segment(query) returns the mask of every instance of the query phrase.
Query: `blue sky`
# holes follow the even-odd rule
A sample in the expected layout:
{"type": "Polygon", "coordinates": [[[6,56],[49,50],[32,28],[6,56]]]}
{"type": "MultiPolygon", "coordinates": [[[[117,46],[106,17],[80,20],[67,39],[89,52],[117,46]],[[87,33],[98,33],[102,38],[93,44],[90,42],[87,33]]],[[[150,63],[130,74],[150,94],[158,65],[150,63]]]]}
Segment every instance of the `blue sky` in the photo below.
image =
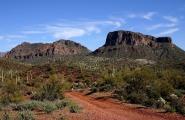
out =
{"type": "Polygon", "coordinates": [[[183,49],[185,50],[185,0],[0,0],[0,51],[7,51],[19,44],[25,41],[33,43],[38,42],[51,42],[55,41],[59,39],[69,39],[78,42],[92,50],[94,50],[104,44],[106,36],[109,31],[120,30],[129,30],[139,32],[156,36],[170,36],[173,38],[173,42],[183,49]]]}

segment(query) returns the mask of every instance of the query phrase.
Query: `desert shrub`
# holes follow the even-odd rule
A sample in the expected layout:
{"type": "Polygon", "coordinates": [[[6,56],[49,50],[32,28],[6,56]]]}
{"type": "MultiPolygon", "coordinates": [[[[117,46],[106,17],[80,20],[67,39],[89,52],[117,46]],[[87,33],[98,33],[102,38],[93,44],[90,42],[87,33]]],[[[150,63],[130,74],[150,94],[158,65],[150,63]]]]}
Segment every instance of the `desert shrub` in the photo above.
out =
{"type": "Polygon", "coordinates": [[[175,109],[173,110],[181,114],[185,114],[185,104],[180,98],[173,96],[172,95],[169,99],[169,106],[170,104],[171,108],[175,109]]]}
{"type": "Polygon", "coordinates": [[[128,99],[127,98],[127,94],[125,90],[124,86],[121,88],[116,89],[114,93],[116,94],[114,95],[117,99],[122,100],[128,99]]]}
{"type": "Polygon", "coordinates": [[[150,75],[151,71],[146,69],[142,70],[139,69],[138,71],[137,69],[135,70],[126,76],[125,76],[124,80],[125,79],[127,83],[126,90],[129,93],[133,91],[146,91],[147,87],[147,85],[148,87],[155,78],[155,75],[151,75],[151,73],[150,75]]]}
{"type": "Polygon", "coordinates": [[[47,113],[51,113],[53,111],[58,109],[62,109],[66,107],[70,108],[72,112],[73,110],[74,112],[78,111],[78,106],[71,101],[67,99],[62,99],[64,100],[51,101],[53,102],[49,101],[30,101],[18,104],[10,104],[10,106],[13,110],[22,111],[26,111],[41,110],[47,113]]]}
{"type": "Polygon", "coordinates": [[[34,118],[32,113],[29,111],[21,111],[23,112],[19,112],[18,115],[17,120],[35,120],[35,118],[34,118]]]}
{"type": "Polygon", "coordinates": [[[103,71],[101,74],[101,76],[94,86],[92,87],[94,87],[93,90],[91,85],[91,88],[92,90],[97,91],[112,91],[118,88],[124,84],[124,80],[122,75],[122,71],[116,71],[115,69],[111,70],[108,69],[107,71],[103,71]]]}
{"type": "Polygon", "coordinates": [[[77,83],[74,83],[73,86],[74,89],[84,89],[85,87],[86,86],[82,83],[81,82],[77,83]]]}
{"type": "Polygon", "coordinates": [[[175,112],[176,111],[175,108],[174,108],[168,104],[167,103],[164,107],[164,108],[166,111],[167,112],[175,112]]]}
{"type": "Polygon", "coordinates": [[[67,107],[69,107],[69,111],[72,113],[79,113],[81,111],[81,107],[79,107],[76,103],[70,102],[69,106],[67,107]]]}
{"type": "Polygon", "coordinates": [[[62,109],[66,107],[70,104],[69,101],[70,100],[64,99],[60,101],[57,101],[55,104],[58,109],[62,109]]]}
{"type": "Polygon", "coordinates": [[[38,101],[28,101],[28,102],[17,104],[13,104],[9,105],[15,110],[22,111],[28,110],[33,111],[31,110],[39,109],[39,108],[42,104],[42,102],[38,101]]]}
{"type": "Polygon", "coordinates": [[[43,102],[42,106],[42,110],[47,113],[50,113],[57,109],[57,106],[51,102],[46,101],[44,102],[43,102]]]}
{"type": "Polygon", "coordinates": [[[144,104],[147,100],[148,99],[146,95],[143,93],[133,92],[131,93],[127,96],[127,100],[131,102],[131,103],[135,103],[144,104]]]}
{"type": "Polygon", "coordinates": [[[148,98],[144,101],[145,102],[141,104],[148,107],[152,107],[157,108],[156,106],[157,102],[155,99],[151,98],[148,98]]]}
{"type": "Polygon", "coordinates": [[[84,79],[83,82],[86,88],[87,87],[88,87],[92,85],[92,80],[88,79],[84,79]]]}
{"type": "Polygon", "coordinates": [[[160,96],[160,91],[156,82],[158,81],[153,82],[155,83],[149,83],[151,84],[146,87],[146,91],[145,91],[148,97],[151,98],[156,99],[156,101],[159,97],[160,99],[161,94],[160,96]]]}
{"type": "Polygon", "coordinates": [[[169,82],[169,84],[170,84],[176,89],[184,89],[185,91],[185,76],[184,72],[177,69],[166,69],[168,70],[164,70],[161,72],[162,76],[163,79],[169,82]]]}
{"type": "Polygon", "coordinates": [[[159,97],[159,98],[155,103],[153,107],[156,108],[164,108],[164,107],[166,104],[166,100],[165,100],[161,97],[159,97]]]}
{"type": "Polygon", "coordinates": [[[0,94],[0,102],[4,104],[8,104],[14,102],[12,103],[17,103],[23,100],[23,97],[21,93],[21,89],[20,86],[15,83],[15,81],[11,80],[9,80],[5,82],[2,87],[0,94]]]}
{"type": "Polygon", "coordinates": [[[98,91],[107,91],[112,90],[114,86],[114,82],[113,78],[109,77],[111,78],[106,78],[100,79],[97,83],[96,87],[98,88],[98,91]]]}
{"type": "Polygon", "coordinates": [[[33,97],[33,99],[37,100],[41,100],[41,101],[45,100],[49,100],[52,101],[56,99],[59,99],[65,97],[63,96],[63,92],[62,89],[63,91],[62,84],[61,85],[60,81],[57,81],[51,80],[53,81],[50,81],[41,87],[33,97]]]}
{"type": "Polygon", "coordinates": [[[3,109],[4,105],[0,103],[0,111],[3,109]]]}
{"type": "Polygon", "coordinates": [[[158,88],[160,91],[160,95],[165,98],[166,98],[175,91],[174,90],[174,89],[171,84],[170,84],[166,81],[161,81],[159,86],[158,87],[160,88],[158,88]]]}
{"type": "Polygon", "coordinates": [[[2,116],[2,119],[0,120],[11,120],[11,119],[8,113],[6,112],[4,112],[2,116]]]}

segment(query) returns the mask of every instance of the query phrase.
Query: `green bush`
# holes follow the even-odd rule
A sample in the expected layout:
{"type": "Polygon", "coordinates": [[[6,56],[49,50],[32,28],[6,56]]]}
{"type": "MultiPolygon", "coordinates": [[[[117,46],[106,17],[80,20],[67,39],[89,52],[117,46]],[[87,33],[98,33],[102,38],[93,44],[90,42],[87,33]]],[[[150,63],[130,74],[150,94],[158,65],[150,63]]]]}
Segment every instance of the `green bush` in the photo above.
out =
{"type": "Polygon", "coordinates": [[[0,111],[3,109],[4,105],[0,103],[0,111]]]}
{"type": "Polygon", "coordinates": [[[28,101],[28,102],[17,104],[11,104],[11,106],[14,110],[23,111],[28,110],[33,111],[31,110],[39,109],[39,108],[42,104],[42,102],[38,101],[28,101]]]}
{"type": "Polygon", "coordinates": [[[35,120],[35,119],[30,111],[23,111],[18,113],[18,117],[17,120],[35,120]]]}
{"type": "Polygon", "coordinates": [[[167,103],[164,107],[164,108],[166,111],[167,112],[176,112],[175,108],[171,106],[168,104],[167,103]]]}
{"type": "Polygon", "coordinates": [[[175,91],[174,90],[174,89],[171,84],[170,84],[166,81],[161,81],[159,87],[160,91],[160,95],[165,98],[166,98],[175,91]]]}
{"type": "Polygon", "coordinates": [[[132,92],[132,93],[128,95],[127,100],[131,102],[131,103],[135,103],[144,104],[148,99],[148,97],[143,93],[132,92]]]}
{"type": "Polygon", "coordinates": [[[3,84],[0,94],[0,102],[3,104],[8,104],[14,102],[12,103],[17,103],[23,100],[23,97],[21,93],[21,89],[20,86],[15,83],[16,82],[12,80],[8,80],[3,84]]]}
{"type": "Polygon", "coordinates": [[[58,109],[62,109],[68,106],[69,104],[69,100],[65,99],[64,99],[60,101],[57,101],[55,105],[56,105],[58,109]]]}
{"type": "Polygon", "coordinates": [[[50,113],[57,109],[57,106],[54,104],[50,102],[44,102],[42,105],[42,110],[47,113],[50,113]]]}
{"type": "Polygon", "coordinates": [[[185,103],[179,98],[174,97],[170,96],[172,97],[169,99],[169,106],[170,104],[171,108],[175,109],[173,110],[181,114],[185,114],[185,103]]]}
{"type": "Polygon", "coordinates": [[[77,105],[75,103],[71,103],[69,106],[69,111],[72,113],[79,113],[81,110],[81,108],[77,105]]]}
{"type": "Polygon", "coordinates": [[[62,85],[59,81],[53,81],[53,80],[49,82],[42,86],[38,91],[33,97],[33,99],[38,100],[42,100],[40,101],[47,100],[52,101],[56,99],[60,99],[64,97],[63,95],[63,91],[61,90],[63,90],[62,85]]]}

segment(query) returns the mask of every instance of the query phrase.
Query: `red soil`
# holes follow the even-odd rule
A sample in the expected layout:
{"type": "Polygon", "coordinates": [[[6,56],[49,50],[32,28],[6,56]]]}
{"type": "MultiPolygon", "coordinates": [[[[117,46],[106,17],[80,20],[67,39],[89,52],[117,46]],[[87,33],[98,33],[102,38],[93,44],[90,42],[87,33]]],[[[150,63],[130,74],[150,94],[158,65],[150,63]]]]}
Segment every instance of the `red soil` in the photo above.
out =
{"type": "Polygon", "coordinates": [[[145,108],[139,108],[135,106],[137,105],[132,105],[125,103],[115,102],[115,100],[111,99],[96,99],[89,96],[83,95],[82,93],[74,92],[69,92],[65,95],[83,107],[83,111],[79,114],[70,116],[70,120],[185,120],[185,117],[182,116],[174,113],[163,113],[157,112],[157,110],[145,108]]]}

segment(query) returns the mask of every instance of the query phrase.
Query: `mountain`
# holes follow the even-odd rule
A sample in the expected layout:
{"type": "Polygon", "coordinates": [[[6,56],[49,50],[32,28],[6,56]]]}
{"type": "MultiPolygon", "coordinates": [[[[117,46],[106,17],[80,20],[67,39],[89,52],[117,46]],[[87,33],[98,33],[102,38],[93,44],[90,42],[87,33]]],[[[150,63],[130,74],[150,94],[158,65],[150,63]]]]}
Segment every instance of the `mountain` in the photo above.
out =
{"type": "Polygon", "coordinates": [[[156,37],[148,35],[143,35],[145,34],[135,32],[127,31],[119,30],[121,31],[116,31],[108,33],[105,44],[104,45],[93,52],[91,53],[96,56],[115,57],[124,58],[141,59],[160,60],[171,60],[180,61],[185,60],[185,52],[174,44],[172,43],[172,39],[169,37],[156,37]]]}
{"type": "Polygon", "coordinates": [[[0,52],[0,57],[2,57],[7,53],[4,52],[0,52]]]}
{"type": "Polygon", "coordinates": [[[60,41],[55,41],[57,42],[42,44],[44,43],[33,43],[33,44],[26,42],[23,43],[14,48],[4,56],[7,58],[11,58],[19,60],[28,60],[36,58],[50,57],[57,56],[72,55],[81,54],[85,54],[89,53],[89,50],[85,47],[81,45],[78,43],[68,40],[58,40],[60,41]]]}

